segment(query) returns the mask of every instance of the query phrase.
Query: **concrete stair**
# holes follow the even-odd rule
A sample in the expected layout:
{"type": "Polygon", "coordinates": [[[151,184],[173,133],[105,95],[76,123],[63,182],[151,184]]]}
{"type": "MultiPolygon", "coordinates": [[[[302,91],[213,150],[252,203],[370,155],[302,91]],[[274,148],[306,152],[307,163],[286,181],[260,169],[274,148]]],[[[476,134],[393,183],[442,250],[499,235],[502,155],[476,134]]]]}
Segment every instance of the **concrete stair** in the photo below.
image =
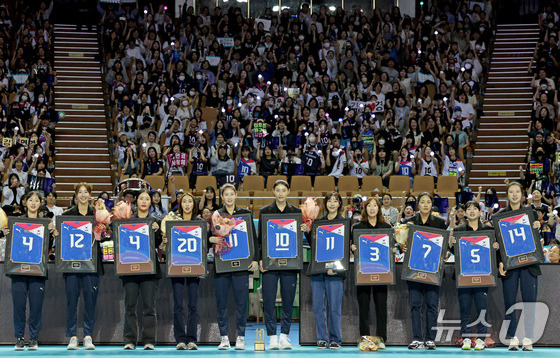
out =
{"type": "Polygon", "coordinates": [[[93,185],[93,196],[103,191],[112,191],[111,165],[107,141],[107,131],[102,83],[103,79],[100,63],[93,58],[99,54],[98,39],[95,29],[91,32],[83,31],[77,32],[74,25],[56,24],[54,34],[54,60],[57,71],[56,101],[55,102],[56,110],[65,112],[66,116],[56,127],[55,175],[58,195],[61,202],[66,203],[65,197],[72,197],[75,184],[85,181],[93,185]]]}
{"type": "Polygon", "coordinates": [[[484,116],[479,120],[479,127],[472,164],[469,174],[469,186],[475,193],[481,185],[485,191],[488,187],[494,187],[497,191],[500,199],[505,199],[505,186],[504,179],[508,178],[512,181],[519,179],[519,166],[524,164],[527,152],[528,138],[526,133],[531,116],[533,90],[530,86],[531,76],[526,72],[539,37],[539,30],[538,25],[514,24],[516,25],[498,25],[496,35],[494,51],[492,55],[483,107],[484,116]],[[495,176],[497,171],[506,176],[495,176]]]}

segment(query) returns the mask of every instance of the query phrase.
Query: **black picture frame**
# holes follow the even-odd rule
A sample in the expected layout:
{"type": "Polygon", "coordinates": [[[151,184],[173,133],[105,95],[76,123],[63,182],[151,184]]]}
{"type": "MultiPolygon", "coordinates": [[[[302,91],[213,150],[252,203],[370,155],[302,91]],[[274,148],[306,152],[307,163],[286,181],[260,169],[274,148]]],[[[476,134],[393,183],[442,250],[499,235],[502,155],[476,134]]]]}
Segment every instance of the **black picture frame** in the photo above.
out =
{"type": "Polygon", "coordinates": [[[46,277],[48,270],[47,266],[50,238],[50,233],[48,226],[51,221],[48,219],[40,218],[8,217],[8,222],[9,234],[6,242],[5,263],[5,270],[7,275],[14,275],[33,276],[46,277]],[[19,254],[13,252],[15,245],[13,245],[14,226],[19,224],[26,225],[40,225],[42,228],[42,248],[39,260],[31,262],[19,259],[19,254]]]}
{"type": "MultiPolygon", "coordinates": [[[[504,270],[508,270],[540,263],[544,263],[545,259],[538,229],[534,229],[532,225],[535,220],[534,210],[529,207],[524,207],[514,211],[509,211],[497,213],[492,216],[492,220],[494,227],[498,244],[499,242],[501,259],[504,265],[504,270]],[[531,242],[534,244],[534,249],[522,253],[510,252],[506,251],[509,245],[505,244],[502,232],[508,224],[508,221],[521,220],[525,218],[529,223],[530,230],[522,230],[525,238],[523,241],[527,240],[526,235],[528,232],[532,236],[527,243],[529,246],[531,242]]],[[[508,230],[510,235],[512,235],[511,230],[508,230]]]]}
{"type": "MultiPolygon", "coordinates": [[[[231,217],[234,218],[239,218],[244,221],[246,226],[249,255],[245,258],[223,259],[221,255],[215,253],[214,262],[216,273],[245,272],[249,272],[248,268],[252,262],[254,258],[255,247],[254,242],[254,223],[252,214],[246,213],[241,214],[236,214],[231,217]]],[[[224,238],[224,240],[228,240],[229,238],[224,238]]],[[[236,226],[243,224],[237,224],[236,226]]]]}
{"type": "Polygon", "coordinates": [[[303,234],[300,228],[303,220],[301,213],[284,213],[282,214],[261,214],[263,226],[262,231],[262,254],[263,268],[266,270],[301,270],[303,267],[303,234]],[[268,234],[269,228],[269,223],[273,220],[294,220],[296,226],[294,231],[296,234],[296,251],[295,256],[277,257],[273,257],[269,256],[268,234]]]}
{"type": "Polygon", "coordinates": [[[357,286],[370,285],[394,285],[396,282],[395,259],[395,254],[393,250],[395,246],[394,233],[394,229],[355,229],[353,232],[353,242],[355,243],[356,247],[354,254],[355,281],[357,286]],[[389,271],[376,270],[371,272],[364,272],[365,268],[361,266],[360,257],[365,253],[361,252],[360,238],[367,235],[376,235],[388,236],[388,259],[389,271]]]}
{"type": "MultiPolygon", "coordinates": [[[[447,252],[449,239],[449,231],[441,229],[424,226],[411,225],[409,228],[408,242],[407,249],[405,256],[401,279],[407,281],[419,282],[439,286],[441,285],[444,266],[444,259],[447,252]],[[435,238],[441,237],[442,241],[439,247],[439,252],[437,266],[435,270],[425,270],[415,267],[411,267],[411,255],[418,255],[417,251],[424,248],[426,244],[425,255],[429,254],[432,250],[427,247],[433,247],[425,243],[421,244],[422,246],[416,247],[415,240],[415,235],[417,232],[421,235],[425,234],[437,236],[435,238]]],[[[416,266],[416,259],[412,264],[412,265],[416,266]]],[[[418,240],[416,245],[420,245],[418,240]]]]}
{"type": "Polygon", "coordinates": [[[55,255],[56,271],[64,273],[97,273],[97,268],[98,258],[99,242],[95,239],[93,231],[95,227],[95,220],[93,216],[59,216],[56,222],[57,230],[59,234],[55,239],[55,255]],[[87,242],[91,248],[91,260],[64,260],[62,256],[62,227],[63,223],[76,223],[79,222],[86,222],[91,225],[91,239],[87,242]]]}
{"type": "Polygon", "coordinates": [[[206,221],[200,220],[182,221],[170,220],[166,222],[167,243],[166,246],[166,276],[171,277],[205,277],[207,273],[207,255],[208,251],[207,246],[207,226],[206,221]],[[200,264],[174,264],[174,258],[173,247],[177,244],[174,239],[173,230],[176,227],[198,227],[200,230],[200,250],[201,254],[200,260],[200,264]]]}
{"type": "Polygon", "coordinates": [[[349,266],[350,238],[351,225],[350,220],[346,218],[341,219],[327,220],[315,220],[312,225],[311,237],[312,245],[310,265],[308,271],[308,275],[322,274],[327,273],[330,268],[335,272],[344,272],[348,270],[349,266]],[[317,250],[318,246],[317,242],[320,228],[335,225],[343,225],[342,229],[343,233],[343,243],[344,241],[342,257],[338,260],[319,261],[317,255],[317,250]]]}
{"type": "MultiPolygon", "coordinates": [[[[464,231],[454,232],[454,236],[456,240],[454,247],[456,274],[456,284],[458,288],[483,287],[493,287],[497,285],[497,274],[496,251],[493,246],[495,239],[495,232],[492,230],[485,230],[481,231],[464,231]],[[489,261],[490,269],[487,274],[483,273],[467,275],[463,274],[462,260],[463,254],[461,247],[461,242],[467,238],[477,238],[475,239],[487,238],[489,247],[489,261]]],[[[480,256],[478,256],[478,260],[480,260],[480,256]]]]}
{"type": "Polygon", "coordinates": [[[157,261],[155,249],[155,242],[154,231],[152,227],[154,220],[153,218],[133,218],[129,219],[115,219],[112,224],[113,232],[115,259],[115,276],[140,275],[152,275],[156,273],[156,267],[157,261]],[[144,224],[148,225],[149,247],[149,259],[145,261],[131,262],[122,262],[120,232],[121,225],[139,225],[144,224]]]}

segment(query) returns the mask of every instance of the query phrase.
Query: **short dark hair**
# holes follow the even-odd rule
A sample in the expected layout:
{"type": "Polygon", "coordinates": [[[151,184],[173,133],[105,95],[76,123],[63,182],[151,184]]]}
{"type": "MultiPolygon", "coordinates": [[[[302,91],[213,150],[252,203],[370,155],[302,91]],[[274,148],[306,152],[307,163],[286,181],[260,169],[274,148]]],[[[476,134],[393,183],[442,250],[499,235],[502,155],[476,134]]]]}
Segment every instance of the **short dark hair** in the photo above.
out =
{"type": "Polygon", "coordinates": [[[419,203],[420,201],[424,196],[428,196],[432,203],[434,203],[434,199],[432,195],[433,194],[431,194],[427,192],[424,192],[419,195],[417,200],[418,200],[419,203]]]}
{"type": "Polygon", "coordinates": [[[58,197],[56,192],[54,191],[50,191],[45,193],[45,197],[49,196],[51,193],[55,198],[56,200],[58,197]]]}
{"type": "Polygon", "coordinates": [[[288,190],[290,189],[290,185],[289,184],[286,180],[280,179],[275,182],[273,186],[273,190],[279,185],[284,185],[288,190]]]}
{"type": "Polygon", "coordinates": [[[465,210],[472,206],[473,206],[479,210],[480,212],[481,208],[480,205],[477,201],[473,200],[469,201],[464,205],[464,208],[465,210]]]}

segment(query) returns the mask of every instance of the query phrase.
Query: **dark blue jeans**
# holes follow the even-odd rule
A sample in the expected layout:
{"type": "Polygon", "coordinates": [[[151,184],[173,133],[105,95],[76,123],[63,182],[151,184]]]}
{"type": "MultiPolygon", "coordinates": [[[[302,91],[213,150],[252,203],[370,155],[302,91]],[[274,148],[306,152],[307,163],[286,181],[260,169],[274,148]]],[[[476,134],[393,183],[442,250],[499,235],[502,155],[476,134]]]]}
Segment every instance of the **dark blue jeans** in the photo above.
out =
{"type": "Polygon", "coordinates": [[[316,322],[317,336],[318,340],[322,340],[328,342],[342,343],[342,313],[343,285],[343,278],[331,276],[324,274],[310,276],[313,302],[313,311],[316,322]],[[329,317],[328,320],[329,326],[327,329],[327,302],[328,304],[329,317]]]}
{"type": "Polygon", "coordinates": [[[98,294],[99,280],[99,275],[95,273],[72,273],[65,276],[66,287],[67,313],[66,337],[72,337],[77,335],[77,320],[78,302],[82,289],[84,297],[84,336],[92,336],[93,334],[95,319],[95,311],[98,294]]]}
{"type": "MultiPolygon", "coordinates": [[[[512,274],[511,278],[502,278],[505,310],[507,312],[509,308],[515,304],[518,290],[519,286],[521,290],[522,301],[525,303],[532,303],[536,302],[538,289],[538,276],[533,276],[527,268],[520,268],[511,270],[512,274]]],[[[535,314],[533,305],[524,306],[525,337],[532,339],[534,328],[535,314]]],[[[516,311],[514,311],[505,315],[505,321],[510,320],[507,332],[507,338],[511,338],[515,336],[517,325],[516,311]]]]}
{"type": "Polygon", "coordinates": [[[409,293],[409,299],[412,329],[413,331],[413,340],[422,341],[434,341],[437,330],[437,319],[439,307],[439,286],[431,285],[422,283],[407,281],[409,293]],[[422,325],[422,309],[424,299],[426,303],[425,333],[423,333],[422,325]]]}
{"type": "Polygon", "coordinates": [[[30,340],[38,340],[38,335],[40,330],[45,284],[46,278],[27,276],[12,276],[12,288],[13,310],[14,329],[16,338],[23,338],[25,333],[25,327],[27,319],[26,314],[27,300],[29,299],[30,312],[29,319],[29,330],[30,340]]]}
{"type": "Polygon", "coordinates": [[[461,327],[461,334],[463,338],[469,338],[473,337],[470,327],[466,327],[472,323],[471,316],[473,298],[475,303],[477,315],[476,322],[477,320],[477,333],[476,337],[484,340],[486,337],[487,327],[484,323],[486,322],[487,300],[488,287],[481,287],[477,288],[458,288],[458,298],[460,307],[461,327]],[[478,321],[481,316],[482,310],[484,310],[484,314],[481,320],[478,321]]]}
{"type": "Polygon", "coordinates": [[[292,271],[268,271],[262,274],[262,290],[264,314],[264,318],[268,336],[277,335],[277,325],[275,305],[276,305],[276,296],[278,285],[278,281],[280,281],[280,290],[282,302],[281,327],[281,333],[288,335],[289,333],[292,320],[293,306],[296,291],[297,279],[297,273],[292,271]]]}
{"type": "Polygon", "coordinates": [[[191,342],[197,343],[198,313],[198,300],[200,279],[195,277],[190,277],[186,278],[172,278],[173,295],[174,305],[174,336],[177,343],[185,343],[187,344],[191,342]],[[185,330],[184,303],[184,287],[185,285],[188,291],[188,304],[187,308],[188,316],[186,333],[185,330]]]}
{"type": "Polygon", "coordinates": [[[249,291],[249,273],[244,274],[234,273],[216,274],[214,279],[215,283],[215,294],[217,306],[217,319],[221,336],[228,336],[228,307],[230,287],[232,287],[236,306],[236,327],[238,336],[245,336],[245,330],[247,319],[247,306],[249,291]]]}

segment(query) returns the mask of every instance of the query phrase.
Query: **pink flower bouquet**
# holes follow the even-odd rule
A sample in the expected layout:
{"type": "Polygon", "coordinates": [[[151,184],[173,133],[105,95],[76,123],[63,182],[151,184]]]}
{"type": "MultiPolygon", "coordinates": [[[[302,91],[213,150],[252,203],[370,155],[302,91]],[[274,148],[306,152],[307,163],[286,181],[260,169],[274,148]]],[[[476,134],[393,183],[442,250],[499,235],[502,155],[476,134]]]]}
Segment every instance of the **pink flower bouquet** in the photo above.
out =
{"type": "Polygon", "coordinates": [[[313,221],[317,218],[320,210],[319,204],[318,206],[315,199],[308,197],[305,201],[300,207],[302,214],[303,223],[306,224],[308,231],[311,231],[313,221]]]}
{"type": "Polygon", "coordinates": [[[94,213],[96,224],[94,230],[94,236],[97,241],[99,241],[103,238],[110,238],[109,226],[112,220],[112,215],[106,208],[105,203],[103,199],[98,199],[94,206],[94,213]]]}
{"type": "Polygon", "coordinates": [[[122,201],[119,201],[113,209],[112,213],[115,219],[128,219],[132,217],[132,209],[130,204],[126,202],[122,201]]]}
{"type": "MultiPolygon", "coordinates": [[[[236,221],[234,219],[222,217],[216,210],[213,214],[211,219],[213,236],[224,238],[228,237],[236,225],[236,221]]],[[[224,240],[220,243],[214,243],[214,253],[217,255],[227,252],[231,247],[227,241],[224,240]]]]}

